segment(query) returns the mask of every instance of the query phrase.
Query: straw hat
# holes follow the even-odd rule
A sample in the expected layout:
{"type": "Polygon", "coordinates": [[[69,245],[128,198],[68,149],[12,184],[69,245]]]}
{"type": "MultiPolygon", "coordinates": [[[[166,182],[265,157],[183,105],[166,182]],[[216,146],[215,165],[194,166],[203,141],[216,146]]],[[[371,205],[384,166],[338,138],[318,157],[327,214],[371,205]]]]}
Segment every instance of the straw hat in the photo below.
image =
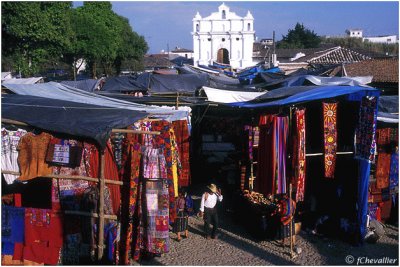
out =
{"type": "Polygon", "coordinates": [[[216,193],[217,192],[217,188],[215,184],[209,184],[211,185],[207,186],[213,193],[216,193]]]}

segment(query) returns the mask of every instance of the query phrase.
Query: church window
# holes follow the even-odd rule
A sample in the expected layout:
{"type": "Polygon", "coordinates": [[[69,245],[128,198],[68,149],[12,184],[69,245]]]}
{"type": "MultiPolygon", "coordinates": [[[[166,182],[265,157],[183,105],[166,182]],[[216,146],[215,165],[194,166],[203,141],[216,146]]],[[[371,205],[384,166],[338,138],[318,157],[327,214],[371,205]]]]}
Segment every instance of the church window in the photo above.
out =
{"type": "Polygon", "coordinates": [[[222,42],[226,41],[225,40],[225,38],[222,38],[222,42]]]}
{"type": "Polygon", "coordinates": [[[222,12],[222,19],[226,19],[226,13],[224,9],[222,12]]]}
{"type": "Polygon", "coordinates": [[[251,24],[249,22],[247,25],[247,30],[250,31],[251,29],[251,24]]]}
{"type": "Polygon", "coordinates": [[[199,24],[196,24],[196,31],[199,31],[200,29],[199,24]]]}

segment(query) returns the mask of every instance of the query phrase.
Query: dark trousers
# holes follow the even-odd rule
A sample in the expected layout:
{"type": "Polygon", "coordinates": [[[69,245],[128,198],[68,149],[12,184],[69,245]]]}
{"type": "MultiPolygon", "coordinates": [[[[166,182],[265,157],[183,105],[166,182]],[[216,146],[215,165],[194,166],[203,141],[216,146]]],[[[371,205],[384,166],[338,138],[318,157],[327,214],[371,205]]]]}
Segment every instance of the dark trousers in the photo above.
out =
{"type": "Polygon", "coordinates": [[[211,235],[213,237],[215,237],[216,234],[218,229],[218,221],[217,208],[215,207],[211,209],[205,207],[204,210],[204,231],[207,236],[210,236],[210,224],[213,224],[213,227],[211,235]]]}

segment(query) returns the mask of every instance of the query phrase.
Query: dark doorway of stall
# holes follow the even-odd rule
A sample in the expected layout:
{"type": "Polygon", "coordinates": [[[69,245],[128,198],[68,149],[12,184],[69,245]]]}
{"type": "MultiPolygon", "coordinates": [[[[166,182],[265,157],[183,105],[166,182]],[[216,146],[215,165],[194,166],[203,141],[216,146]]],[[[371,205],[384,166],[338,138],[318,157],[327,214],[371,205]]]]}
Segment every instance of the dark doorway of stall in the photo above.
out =
{"type": "Polygon", "coordinates": [[[227,49],[223,48],[222,48],[218,50],[217,58],[217,62],[220,63],[226,64],[230,64],[229,59],[229,51],[227,49]]]}

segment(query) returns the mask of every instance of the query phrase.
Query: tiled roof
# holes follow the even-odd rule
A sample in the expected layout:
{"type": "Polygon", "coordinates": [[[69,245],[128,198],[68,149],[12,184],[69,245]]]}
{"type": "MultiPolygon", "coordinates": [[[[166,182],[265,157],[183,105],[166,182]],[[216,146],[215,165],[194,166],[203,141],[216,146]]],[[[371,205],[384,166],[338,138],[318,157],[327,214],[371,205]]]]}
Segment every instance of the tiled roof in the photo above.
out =
{"type": "Polygon", "coordinates": [[[372,59],[367,56],[349,49],[338,46],[339,47],[335,47],[325,50],[316,52],[312,54],[309,54],[294,61],[295,62],[305,62],[312,63],[327,64],[331,64],[355,62],[359,62],[365,60],[372,59]]]}
{"type": "Polygon", "coordinates": [[[160,56],[162,55],[152,55],[150,56],[145,56],[144,59],[144,66],[145,68],[162,67],[171,67],[175,65],[168,59],[168,55],[160,56]]]}
{"type": "Polygon", "coordinates": [[[399,83],[399,59],[381,59],[379,60],[369,60],[356,63],[350,64],[345,65],[345,69],[348,76],[365,76],[369,75],[373,76],[372,82],[390,82],[399,83]]]}

